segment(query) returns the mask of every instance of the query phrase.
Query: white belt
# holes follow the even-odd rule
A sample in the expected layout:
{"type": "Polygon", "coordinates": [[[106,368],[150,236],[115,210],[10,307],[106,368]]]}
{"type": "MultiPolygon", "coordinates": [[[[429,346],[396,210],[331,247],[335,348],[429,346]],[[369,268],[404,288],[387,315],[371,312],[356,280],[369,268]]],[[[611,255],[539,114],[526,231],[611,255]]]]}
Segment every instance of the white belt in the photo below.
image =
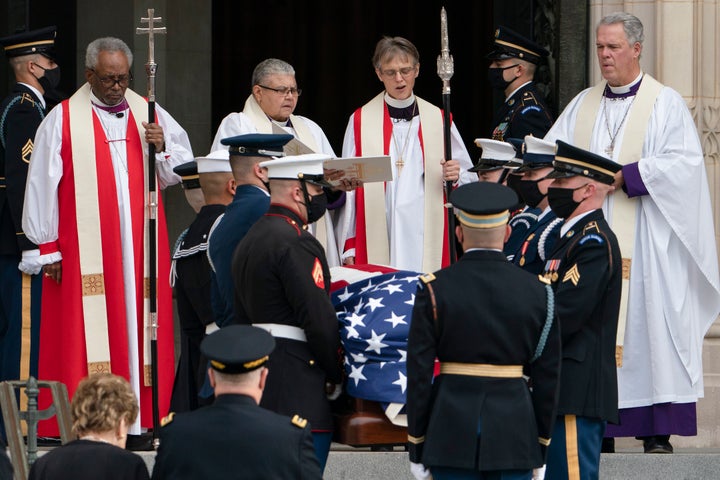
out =
{"type": "Polygon", "coordinates": [[[253,324],[253,326],[261,328],[271,333],[273,337],[284,338],[304,342],[308,341],[307,340],[304,330],[298,327],[287,325],[272,323],[264,323],[260,324],[253,324]]]}

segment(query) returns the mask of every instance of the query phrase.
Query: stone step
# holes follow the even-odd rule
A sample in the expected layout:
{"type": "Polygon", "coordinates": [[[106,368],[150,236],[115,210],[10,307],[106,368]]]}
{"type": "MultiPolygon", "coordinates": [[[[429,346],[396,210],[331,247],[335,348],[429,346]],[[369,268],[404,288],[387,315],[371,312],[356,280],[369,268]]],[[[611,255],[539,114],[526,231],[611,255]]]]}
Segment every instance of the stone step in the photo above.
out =
{"type": "MultiPolygon", "coordinates": [[[[678,449],[673,455],[653,454],[643,454],[641,448],[624,450],[614,454],[605,454],[601,455],[600,480],[655,480],[659,479],[688,480],[702,480],[720,478],[720,449],[678,449]]],[[[324,480],[413,480],[409,467],[407,453],[403,451],[379,452],[372,452],[366,449],[354,449],[347,447],[332,447],[324,475],[324,480]]],[[[154,452],[138,452],[144,459],[150,471],[154,462],[154,452]]]]}

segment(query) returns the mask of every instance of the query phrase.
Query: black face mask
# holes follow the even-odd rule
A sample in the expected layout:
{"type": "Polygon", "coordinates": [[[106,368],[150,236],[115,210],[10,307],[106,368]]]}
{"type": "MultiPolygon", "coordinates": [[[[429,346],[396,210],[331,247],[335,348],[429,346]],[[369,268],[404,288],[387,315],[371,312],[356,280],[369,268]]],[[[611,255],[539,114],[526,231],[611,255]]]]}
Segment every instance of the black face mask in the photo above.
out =
{"type": "Polygon", "coordinates": [[[307,211],[307,223],[310,224],[315,222],[324,216],[327,208],[327,197],[324,191],[319,194],[311,196],[307,191],[306,185],[302,181],[302,188],[305,199],[305,204],[307,211]]]}
{"type": "Polygon", "coordinates": [[[36,77],[42,88],[46,92],[55,90],[58,86],[60,82],[61,76],[61,71],[59,66],[55,67],[57,68],[49,69],[45,68],[37,64],[34,64],[40,68],[44,71],[44,76],[39,78],[36,77]]]}
{"type": "Polygon", "coordinates": [[[536,180],[520,180],[517,184],[517,191],[522,200],[530,207],[534,208],[545,198],[546,194],[542,194],[539,189],[538,184],[541,181],[545,179],[543,178],[536,180]]]}
{"type": "Polygon", "coordinates": [[[519,181],[520,183],[522,177],[520,175],[509,173],[507,176],[507,180],[506,185],[518,194],[518,196],[521,196],[519,190],[519,181]]]}
{"type": "Polygon", "coordinates": [[[494,89],[504,91],[515,79],[508,82],[503,77],[504,70],[516,67],[518,64],[505,67],[496,67],[488,69],[488,79],[490,84],[494,89]]]}
{"type": "Polygon", "coordinates": [[[579,189],[583,188],[588,185],[586,184],[574,189],[568,188],[556,188],[550,187],[548,190],[548,200],[550,208],[558,217],[566,219],[577,209],[582,202],[576,202],[573,198],[574,192],[579,189]]]}

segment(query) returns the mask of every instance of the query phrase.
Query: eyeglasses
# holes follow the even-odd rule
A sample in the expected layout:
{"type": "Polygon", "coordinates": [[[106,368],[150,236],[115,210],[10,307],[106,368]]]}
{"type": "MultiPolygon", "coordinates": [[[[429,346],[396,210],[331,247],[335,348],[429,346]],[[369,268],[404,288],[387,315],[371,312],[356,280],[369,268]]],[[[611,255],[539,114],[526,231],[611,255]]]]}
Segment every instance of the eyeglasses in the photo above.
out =
{"type": "Polygon", "coordinates": [[[127,75],[121,75],[114,77],[106,76],[108,77],[99,76],[94,69],[89,69],[94,73],[96,77],[104,88],[112,88],[117,83],[120,87],[124,88],[128,87],[133,78],[132,72],[127,75]]]}
{"type": "Polygon", "coordinates": [[[275,88],[262,85],[258,84],[259,87],[276,92],[282,96],[286,96],[289,92],[294,97],[298,97],[302,94],[302,89],[293,87],[281,87],[275,88]]]}
{"type": "Polygon", "coordinates": [[[412,74],[416,69],[416,65],[409,67],[404,67],[398,70],[381,70],[381,74],[386,77],[390,78],[394,78],[399,73],[404,78],[406,78],[412,74]]]}

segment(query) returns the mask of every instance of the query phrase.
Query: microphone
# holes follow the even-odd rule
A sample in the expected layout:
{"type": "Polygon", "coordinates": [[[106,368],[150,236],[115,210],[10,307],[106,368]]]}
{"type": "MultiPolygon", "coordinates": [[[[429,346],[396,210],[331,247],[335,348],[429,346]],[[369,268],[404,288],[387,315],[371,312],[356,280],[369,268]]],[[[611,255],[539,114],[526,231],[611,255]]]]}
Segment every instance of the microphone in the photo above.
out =
{"type": "Polygon", "coordinates": [[[118,112],[116,114],[115,112],[115,116],[118,118],[120,118],[124,117],[124,112],[118,112]]]}

